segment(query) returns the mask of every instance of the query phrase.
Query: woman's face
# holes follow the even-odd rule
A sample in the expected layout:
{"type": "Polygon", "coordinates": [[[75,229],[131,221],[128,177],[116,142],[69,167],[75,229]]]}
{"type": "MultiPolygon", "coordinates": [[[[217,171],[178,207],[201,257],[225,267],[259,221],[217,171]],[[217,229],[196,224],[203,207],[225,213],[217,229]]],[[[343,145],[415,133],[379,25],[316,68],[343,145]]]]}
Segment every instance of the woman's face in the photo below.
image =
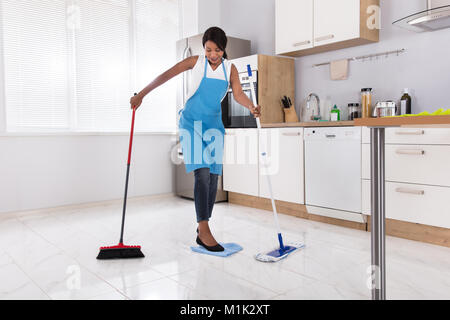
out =
{"type": "Polygon", "coordinates": [[[216,44],[212,41],[207,41],[205,44],[205,53],[208,60],[212,65],[219,65],[221,62],[224,52],[225,51],[220,50],[216,44]]]}

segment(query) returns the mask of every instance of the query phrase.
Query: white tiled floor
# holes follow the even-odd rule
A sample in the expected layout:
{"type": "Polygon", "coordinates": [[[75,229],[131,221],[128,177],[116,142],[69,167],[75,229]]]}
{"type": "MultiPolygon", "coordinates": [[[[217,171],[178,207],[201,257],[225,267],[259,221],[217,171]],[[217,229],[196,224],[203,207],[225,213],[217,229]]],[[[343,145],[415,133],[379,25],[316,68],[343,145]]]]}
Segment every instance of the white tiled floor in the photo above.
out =
{"type": "MultiPolygon", "coordinates": [[[[277,242],[271,212],[224,203],[216,204],[211,224],[217,239],[222,242],[237,242],[245,249],[227,259],[193,253],[189,247],[195,244],[196,228],[194,206],[192,201],[170,196],[161,196],[135,199],[129,199],[126,224],[126,244],[141,244],[147,258],[135,260],[101,261],[95,259],[100,246],[116,244],[119,236],[122,205],[120,201],[84,206],[39,211],[0,216],[0,299],[227,299],[370,299],[371,294],[368,288],[370,257],[370,237],[369,233],[282,215],[280,219],[285,241],[304,242],[306,248],[277,263],[267,264],[254,260],[254,254],[276,248],[277,242]]],[[[441,247],[387,236],[387,298],[392,299],[450,299],[450,248],[441,247]]]]}

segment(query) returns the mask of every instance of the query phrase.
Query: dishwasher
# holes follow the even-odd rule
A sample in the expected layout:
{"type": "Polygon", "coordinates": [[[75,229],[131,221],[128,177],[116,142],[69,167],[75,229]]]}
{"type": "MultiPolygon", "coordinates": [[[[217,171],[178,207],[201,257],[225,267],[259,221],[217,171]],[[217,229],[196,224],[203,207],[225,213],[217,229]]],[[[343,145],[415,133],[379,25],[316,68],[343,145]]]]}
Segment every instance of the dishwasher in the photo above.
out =
{"type": "Polygon", "coordinates": [[[308,213],[339,219],[365,223],[367,219],[362,215],[361,184],[361,143],[362,129],[358,127],[321,127],[317,128],[305,128],[304,140],[305,138],[305,200],[308,213]]]}

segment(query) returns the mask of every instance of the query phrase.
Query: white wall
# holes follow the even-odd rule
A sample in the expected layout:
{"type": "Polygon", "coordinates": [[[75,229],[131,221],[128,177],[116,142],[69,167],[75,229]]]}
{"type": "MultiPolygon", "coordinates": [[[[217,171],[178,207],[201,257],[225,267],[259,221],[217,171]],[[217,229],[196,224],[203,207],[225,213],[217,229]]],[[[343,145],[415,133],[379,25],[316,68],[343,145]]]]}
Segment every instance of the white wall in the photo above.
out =
{"type": "Polygon", "coordinates": [[[183,38],[185,38],[203,33],[210,27],[215,26],[221,27],[221,0],[182,0],[182,12],[183,38]]]}
{"type": "Polygon", "coordinates": [[[198,0],[198,34],[203,33],[209,28],[215,26],[222,27],[221,14],[221,3],[224,0],[198,0]]]}
{"type": "Polygon", "coordinates": [[[181,12],[182,18],[181,16],[182,26],[182,38],[186,38],[195,35],[199,34],[198,25],[198,0],[181,0],[181,12]]]}
{"type": "MultiPolygon", "coordinates": [[[[117,199],[123,198],[124,193],[129,135],[79,135],[63,136],[34,136],[0,137],[0,213],[44,208],[117,199]]],[[[174,169],[170,159],[171,146],[175,143],[175,136],[167,135],[149,135],[139,134],[134,137],[132,161],[130,172],[129,191],[130,197],[173,192],[174,169]]]]}
{"type": "Polygon", "coordinates": [[[221,25],[225,32],[230,36],[251,40],[252,44],[252,54],[259,54],[274,55],[275,49],[275,0],[221,0],[221,25]]]}

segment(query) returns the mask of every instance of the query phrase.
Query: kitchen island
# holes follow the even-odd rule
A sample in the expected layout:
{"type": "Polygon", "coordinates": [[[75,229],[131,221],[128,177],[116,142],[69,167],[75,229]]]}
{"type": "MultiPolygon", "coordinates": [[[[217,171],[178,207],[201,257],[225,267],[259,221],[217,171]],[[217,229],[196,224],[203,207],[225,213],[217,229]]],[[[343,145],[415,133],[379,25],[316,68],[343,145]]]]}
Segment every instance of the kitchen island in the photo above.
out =
{"type": "Polygon", "coordinates": [[[450,116],[413,116],[409,117],[396,117],[356,119],[355,126],[367,127],[371,128],[371,201],[372,205],[371,224],[371,252],[373,277],[372,296],[372,300],[386,300],[386,278],[385,271],[386,267],[385,254],[386,225],[385,214],[385,189],[385,129],[389,127],[405,127],[410,128],[427,126],[436,128],[443,127],[450,127],[450,116]]]}

